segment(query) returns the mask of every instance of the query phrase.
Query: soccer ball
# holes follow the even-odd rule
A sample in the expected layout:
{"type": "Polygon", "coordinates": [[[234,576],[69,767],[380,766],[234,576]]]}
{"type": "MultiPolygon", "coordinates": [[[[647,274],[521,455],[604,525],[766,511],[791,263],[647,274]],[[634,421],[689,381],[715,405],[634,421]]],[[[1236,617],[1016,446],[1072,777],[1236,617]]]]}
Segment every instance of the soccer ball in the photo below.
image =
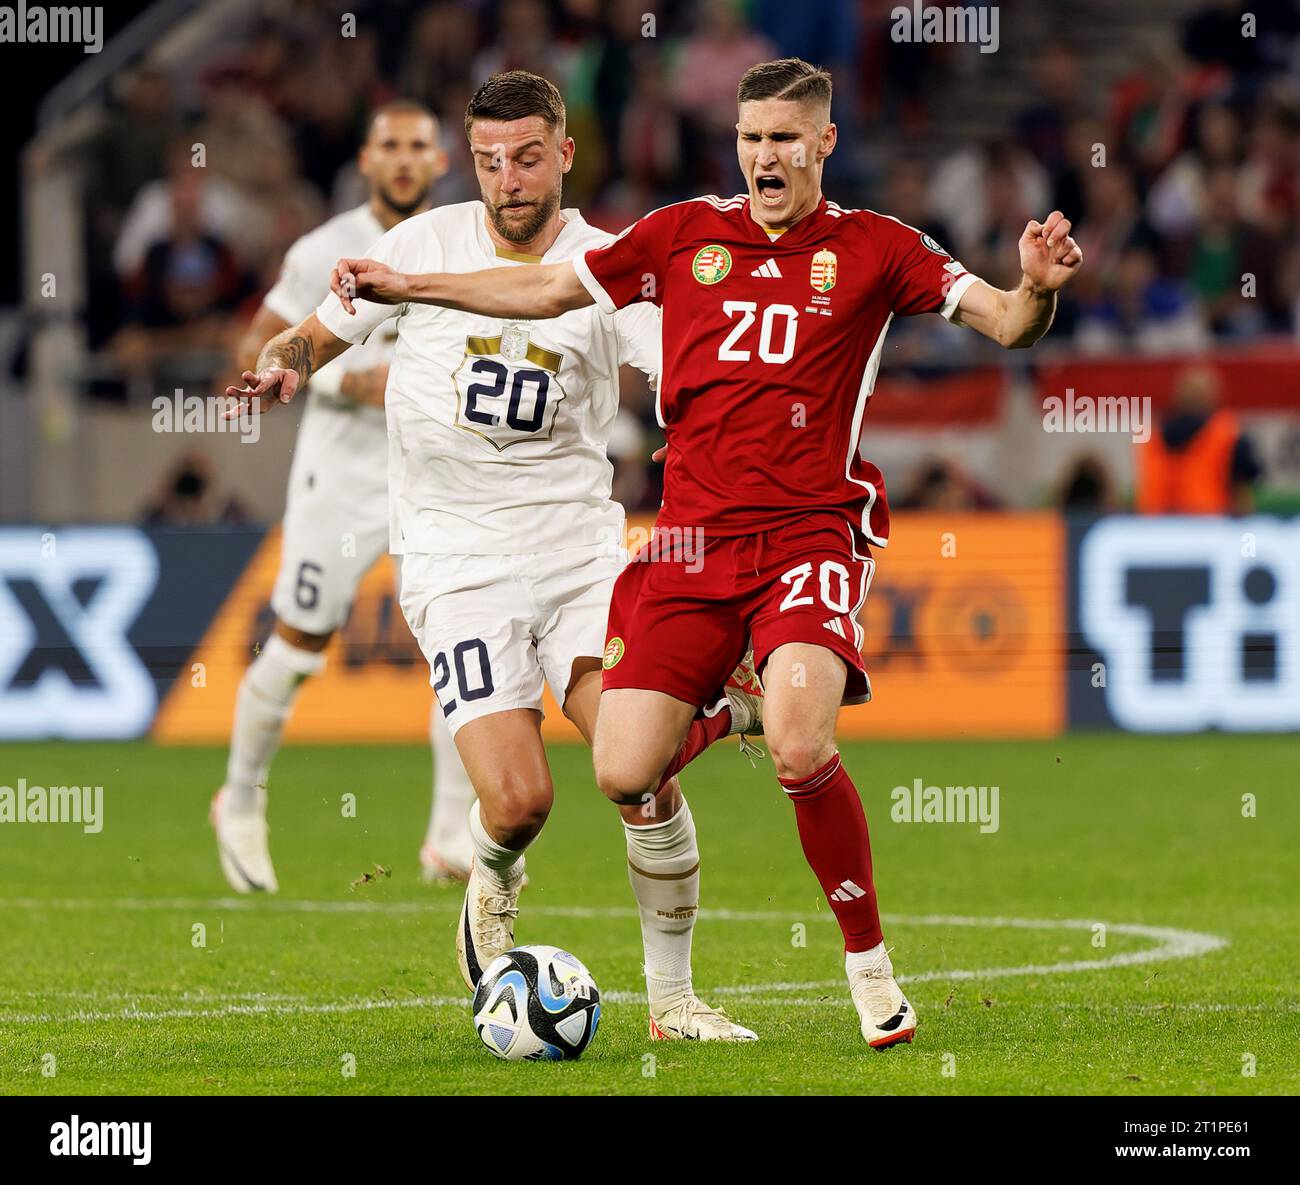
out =
{"type": "Polygon", "coordinates": [[[486,969],[476,989],[472,1005],[474,1028],[491,1053],[504,1060],[559,1060],[579,1057],[594,1038],[601,1014],[598,989],[589,971],[574,955],[553,946],[533,945],[516,947],[495,959],[486,969]]]}

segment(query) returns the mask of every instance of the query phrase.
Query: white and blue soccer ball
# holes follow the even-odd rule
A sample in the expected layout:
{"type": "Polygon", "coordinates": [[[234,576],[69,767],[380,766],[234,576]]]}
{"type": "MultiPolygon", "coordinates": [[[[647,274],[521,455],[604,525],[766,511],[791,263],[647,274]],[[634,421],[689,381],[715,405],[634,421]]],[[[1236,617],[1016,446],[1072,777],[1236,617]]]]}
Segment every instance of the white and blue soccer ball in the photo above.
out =
{"type": "Polygon", "coordinates": [[[556,1060],[578,1058],[594,1039],[601,1015],[599,990],[586,966],[571,953],[546,944],[516,947],[495,959],[486,969],[476,988],[472,1005],[474,1028],[486,1047],[497,1057],[507,1060],[556,1060]]]}

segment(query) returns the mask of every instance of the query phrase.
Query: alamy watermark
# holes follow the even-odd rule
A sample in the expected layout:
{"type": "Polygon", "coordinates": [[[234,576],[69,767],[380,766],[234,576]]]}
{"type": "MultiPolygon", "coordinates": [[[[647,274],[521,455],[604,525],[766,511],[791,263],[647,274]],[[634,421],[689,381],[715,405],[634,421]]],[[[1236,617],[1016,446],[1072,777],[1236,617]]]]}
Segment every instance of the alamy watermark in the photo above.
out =
{"type": "Polygon", "coordinates": [[[1043,401],[1043,427],[1045,432],[1088,433],[1117,433],[1130,435],[1134,443],[1146,443],[1150,439],[1152,431],[1151,397],[1125,396],[1079,396],[1072,387],[1066,389],[1065,396],[1051,396],[1043,401]]]}
{"type": "Polygon", "coordinates": [[[999,28],[1000,11],[997,5],[940,6],[924,4],[919,0],[914,0],[910,6],[900,5],[891,10],[891,39],[896,43],[956,43],[977,44],[981,53],[996,53],[1000,45],[999,28]]]}
{"type": "Polygon", "coordinates": [[[0,786],[0,824],[13,823],[37,823],[80,824],[86,834],[98,834],[103,828],[103,786],[51,786],[29,785],[25,778],[19,778],[16,787],[6,785],[0,786]]]}
{"type": "Polygon", "coordinates": [[[51,1125],[49,1150],[52,1157],[74,1156],[129,1158],[134,1165],[147,1165],[151,1163],[151,1121],[127,1121],[117,1122],[84,1120],[74,1112],[68,1121],[58,1121],[51,1125]]]}
{"type": "Polygon", "coordinates": [[[652,529],[641,526],[626,527],[620,538],[614,531],[601,531],[601,544],[609,554],[632,553],[630,562],[653,563],[675,563],[683,565],[683,570],[690,574],[696,574],[703,570],[706,541],[703,527],[656,526],[652,529]]]}
{"type": "Polygon", "coordinates": [[[925,786],[923,778],[917,777],[911,787],[897,785],[892,792],[891,820],[900,823],[978,823],[980,832],[986,834],[998,831],[1000,824],[1000,791],[998,786],[925,786]]]}
{"type": "Polygon", "coordinates": [[[151,424],[153,432],[162,434],[183,433],[233,433],[241,436],[241,443],[256,443],[260,438],[261,413],[250,403],[241,403],[234,415],[235,406],[220,399],[186,394],[178,387],[172,396],[158,396],[152,402],[153,417],[151,424]]]}
{"type": "Polygon", "coordinates": [[[0,7],[0,43],[21,44],[82,44],[86,53],[99,53],[103,47],[103,7],[77,6],[29,6],[21,0],[17,5],[0,7]]]}

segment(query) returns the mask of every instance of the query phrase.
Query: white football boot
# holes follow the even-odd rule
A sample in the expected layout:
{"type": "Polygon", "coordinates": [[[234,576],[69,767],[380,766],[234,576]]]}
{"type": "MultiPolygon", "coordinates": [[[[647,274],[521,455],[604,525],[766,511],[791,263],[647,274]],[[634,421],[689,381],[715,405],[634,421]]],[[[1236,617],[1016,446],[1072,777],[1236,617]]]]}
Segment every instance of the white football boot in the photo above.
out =
{"type": "Polygon", "coordinates": [[[727,735],[739,735],[740,751],[751,759],[767,756],[763,749],[749,740],[749,735],[763,735],[763,687],[754,666],[753,652],[750,648],[724,686],[722,697],[713,706],[703,709],[709,715],[715,715],[724,701],[730,706],[731,724],[727,735]]]}
{"type": "Polygon", "coordinates": [[[423,883],[439,887],[445,887],[468,882],[470,872],[469,868],[454,862],[447,858],[427,840],[422,845],[419,853],[420,875],[423,883]]]}
{"type": "Polygon", "coordinates": [[[917,1023],[916,1014],[895,980],[887,951],[873,965],[854,972],[849,977],[851,996],[860,1018],[862,1036],[873,1049],[882,1050],[902,1042],[912,1043],[917,1023]]]}
{"type": "Polygon", "coordinates": [[[757,1041],[757,1034],[731,1020],[722,1009],[712,1009],[692,993],[683,993],[666,1002],[660,1002],[652,1006],[649,1019],[649,1035],[652,1040],[748,1041],[757,1041]]]}
{"type": "Polygon", "coordinates": [[[510,891],[502,893],[485,884],[478,874],[475,860],[471,867],[457,930],[456,947],[458,967],[467,986],[472,990],[476,988],[484,969],[499,956],[514,946],[514,922],[518,915],[518,896],[525,878],[521,867],[516,871],[510,891]]]}
{"type": "Polygon", "coordinates": [[[256,806],[251,811],[235,811],[228,800],[229,787],[223,786],[212,799],[209,820],[215,832],[222,871],[232,888],[241,893],[268,892],[278,892],[278,884],[269,853],[265,790],[259,787],[256,806]]]}

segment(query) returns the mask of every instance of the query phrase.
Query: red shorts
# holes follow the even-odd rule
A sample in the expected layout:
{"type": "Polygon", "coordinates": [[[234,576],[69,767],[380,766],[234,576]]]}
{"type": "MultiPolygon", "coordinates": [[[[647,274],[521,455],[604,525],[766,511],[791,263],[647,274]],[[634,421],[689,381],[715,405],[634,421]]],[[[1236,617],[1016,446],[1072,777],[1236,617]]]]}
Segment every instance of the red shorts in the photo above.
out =
{"type": "Polygon", "coordinates": [[[697,707],[711,702],[752,643],[756,669],[761,673],[770,653],[783,644],[795,642],[824,646],[842,658],[848,670],[844,703],[860,703],[870,698],[870,687],[860,651],[864,633],[857,619],[865,601],[875,566],[863,537],[836,513],[819,513],[764,532],[736,537],[700,538],[692,528],[660,528],[617,579],[610,605],[602,687],[658,690],[697,707]]]}

